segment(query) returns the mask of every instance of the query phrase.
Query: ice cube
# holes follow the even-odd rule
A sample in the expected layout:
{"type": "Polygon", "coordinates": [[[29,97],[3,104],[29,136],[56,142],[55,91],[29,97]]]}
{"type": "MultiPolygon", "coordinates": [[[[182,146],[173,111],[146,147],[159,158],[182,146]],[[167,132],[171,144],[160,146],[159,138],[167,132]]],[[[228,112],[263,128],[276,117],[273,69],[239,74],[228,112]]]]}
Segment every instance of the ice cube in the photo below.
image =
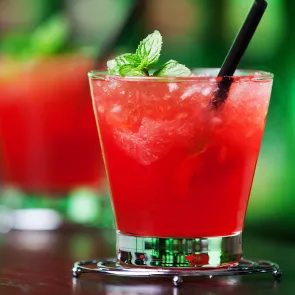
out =
{"type": "Polygon", "coordinates": [[[218,125],[222,123],[222,119],[218,117],[213,117],[211,121],[213,125],[218,125]]]}
{"type": "Polygon", "coordinates": [[[212,89],[211,87],[207,87],[205,88],[201,91],[202,95],[207,96],[211,93],[212,89]]]}
{"type": "Polygon", "coordinates": [[[168,87],[170,92],[172,92],[176,91],[179,87],[176,83],[168,83],[168,87]]]}
{"type": "Polygon", "coordinates": [[[176,119],[172,121],[163,121],[150,119],[146,117],[142,119],[138,132],[134,132],[124,129],[116,129],[114,132],[114,138],[120,148],[126,152],[129,156],[138,162],[143,165],[149,165],[163,158],[169,151],[172,145],[178,144],[182,145],[184,139],[190,139],[193,135],[192,128],[194,128],[190,123],[183,120],[176,119]]]}
{"type": "Polygon", "coordinates": [[[114,89],[118,87],[119,85],[118,81],[114,80],[109,84],[109,88],[114,89]]]}
{"type": "Polygon", "coordinates": [[[97,111],[100,113],[104,113],[104,107],[100,105],[97,106],[97,111]]]}
{"type": "Polygon", "coordinates": [[[121,106],[116,104],[115,106],[114,104],[114,106],[111,110],[112,113],[117,113],[121,111],[122,109],[122,107],[121,106]]]}
{"type": "Polygon", "coordinates": [[[103,92],[108,95],[109,95],[109,91],[108,87],[103,87],[103,92]]]}
{"type": "Polygon", "coordinates": [[[184,119],[188,117],[188,114],[186,113],[179,113],[176,118],[179,119],[184,119]]]}
{"type": "Polygon", "coordinates": [[[189,86],[181,96],[180,99],[183,100],[184,100],[194,94],[201,91],[201,89],[202,89],[200,85],[191,85],[193,86],[189,86]]]}
{"type": "Polygon", "coordinates": [[[263,75],[259,72],[255,72],[254,75],[254,77],[261,77],[263,75]]]}
{"type": "Polygon", "coordinates": [[[145,133],[146,128],[142,125],[137,133],[134,133],[130,131],[124,130],[115,130],[114,137],[120,148],[124,150],[129,156],[138,162],[143,165],[150,165],[158,160],[166,153],[165,146],[161,137],[158,137],[155,135],[151,137],[149,134],[145,133]]]}
{"type": "Polygon", "coordinates": [[[207,73],[196,74],[195,76],[198,77],[210,77],[211,76],[210,73],[207,72],[207,73]]]}

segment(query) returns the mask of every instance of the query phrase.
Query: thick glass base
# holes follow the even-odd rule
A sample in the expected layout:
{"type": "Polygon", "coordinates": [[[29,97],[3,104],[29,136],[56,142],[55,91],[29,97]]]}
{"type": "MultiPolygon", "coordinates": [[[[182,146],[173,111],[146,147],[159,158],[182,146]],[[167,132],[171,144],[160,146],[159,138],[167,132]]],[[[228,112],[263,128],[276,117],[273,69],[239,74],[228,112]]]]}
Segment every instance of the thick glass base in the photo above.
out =
{"type": "Polygon", "coordinates": [[[211,278],[219,276],[233,276],[242,275],[259,274],[272,273],[275,279],[279,279],[282,275],[282,272],[277,264],[267,261],[254,261],[243,259],[240,260],[236,265],[227,267],[206,269],[194,268],[177,268],[169,269],[154,267],[135,267],[131,265],[127,265],[123,266],[117,263],[115,259],[111,260],[96,260],[76,262],[72,270],[72,274],[76,278],[85,273],[95,273],[109,275],[130,277],[139,278],[147,277],[160,278],[172,278],[174,286],[178,287],[183,281],[183,277],[207,277],[211,278]]]}
{"type": "Polygon", "coordinates": [[[139,267],[184,268],[208,268],[225,267],[237,264],[240,260],[242,256],[242,233],[240,232],[232,236],[216,237],[176,238],[139,237],[123,234],[117,231],[117,264],[122,266],[127,265],[139,267]]]}

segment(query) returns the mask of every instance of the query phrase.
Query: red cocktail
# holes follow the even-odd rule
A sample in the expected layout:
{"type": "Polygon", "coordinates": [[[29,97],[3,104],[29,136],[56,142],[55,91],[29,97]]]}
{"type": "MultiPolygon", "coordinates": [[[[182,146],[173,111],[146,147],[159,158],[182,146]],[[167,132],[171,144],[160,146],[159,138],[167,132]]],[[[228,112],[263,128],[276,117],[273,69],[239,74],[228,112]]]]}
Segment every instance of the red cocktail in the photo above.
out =
{"type": "Polygon", "coordinates": [[[241,72],[239,76],[234,77],[227,99],[223,106],[217,109],[211,106],[217,92],[218,79],[213,76],[198,76],[185,78],[153,77],[131,77],[109,76],[96,72],[90,72],[90,79],[94,108],[110,186],[118,232],[118,257],[119,261],[139,265],[158,266],[220,266],[237,262],[241,257],[241,235],[254,173],[264,129],[272,85],[272,75],[267,73],[241,72]]]}
{"type": "Polygon", "coordinates": [[[57,195],[64,196],[71,190],[80,186],[91,186],[96,187],[102,174],[101,159],[95,127],[95,122],[89,97],[88,83],[84,73],[93,65],[93,61],[87,57],[76,54],[71,55],[63,55],[45,59],[38,59],[21,63],[6,59],[1,60],[0,83],[0,137],[1,154],[3,161],[3,180],[5,185],[14,185],[26,193],[44,197],[57,195]]]}

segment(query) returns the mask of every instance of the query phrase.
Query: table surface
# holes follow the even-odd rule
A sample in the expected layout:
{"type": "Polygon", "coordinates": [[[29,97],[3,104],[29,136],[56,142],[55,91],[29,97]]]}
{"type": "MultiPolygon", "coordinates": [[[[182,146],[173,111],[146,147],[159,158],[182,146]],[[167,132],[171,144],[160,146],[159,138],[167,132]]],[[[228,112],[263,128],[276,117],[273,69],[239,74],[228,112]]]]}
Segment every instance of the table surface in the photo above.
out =
{"type": "Polygon", "coordinates": [[[285,274],[280,281],[275,281],[271,274],[220,278],[197,278],[188,280],[179,288],[173,287],[171,280],[155,279],[131,279],[100,275],[93,275],[85,274],[78,279],[72,278],[71,269],[74,261],[101,258],[113,257],[115,252],[115,232],[110,230],[84,229],[68,229],[48,232],[14,231],[0,237],[0,295],[13,295],[24,294],[28,295],[51,294],[57,295],[80,294],[86,295],[113,294],[136,294],[140,295],[151,294],[155,295],[160,294],[187,295],[196,294],[200,295],[237,294],[241,295],[248,294],[254,295],[259,294],[265,294],[269,295],[276,294],[295,294],[295,244],[249,235],[246,230],[244,237],[244,254],[249,258],[262,258],[268,260],[274,260],[279,263],[285,274]]]}

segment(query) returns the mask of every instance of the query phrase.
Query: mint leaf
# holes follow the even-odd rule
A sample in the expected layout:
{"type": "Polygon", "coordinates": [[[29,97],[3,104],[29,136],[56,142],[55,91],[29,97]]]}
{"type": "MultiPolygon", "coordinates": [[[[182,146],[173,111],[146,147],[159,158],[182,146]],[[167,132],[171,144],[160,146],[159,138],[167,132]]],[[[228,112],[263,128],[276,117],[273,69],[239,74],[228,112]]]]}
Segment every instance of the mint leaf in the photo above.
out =
{"type": "Polygon", "coordinates": [[[119,69],[119,74],[122,76],[127,76],[128,74],[129,73],[133,71],[131,70],[135,70],[133,66],[129,64],[128,64],[121,66],[119,69]]]}
{"type": "Polygon", "coordinates": [[[138,56],[141,61],[141,65],[144,69],[158,62],[160,55],[162,47],[162,37],[158,30],[151,34],[146,37],[143,41],[141,41],[136,51],[136,55],[138,56]]]}
{"type": "Polygon", "coordinates": [[[140,59],[134,54],[127,53],[120,56],[115,59],[118,64],[120,65],[129,64],[135,67],[139,65],[140,63],[140,59]]]}
{"type": "Polygon", "coordinates": [[[135,69],[134,69],[127,73],[129,74],[125,75],[131,77],[140,76],[149,76],[148,72],[146,70],[142,70],[137,68],[135,69]]]}
{"type": "Polygon", "coordinates": [[[122,65],[119,70],[119,74],[122,76],[147,76],[149,75],[147,71],[143,69],[139,68],[133,68],[132,65],[122,65]]]}
{"type": "MultiPolygon", "coordinates": [[[[158,30],[151,34],[147,36],[144,40],[140,42],[135,54],[128,53],[121,55],[114,59],[107,62],[108,71],[110,75],[133,76],[149,76],[148,68],[158,62],[160,55],[162,47],[162,37],[158,30]]],[[[174,60],[171,60],[166,63],[159,69],[154,72],[154,76],[174,76],[185,77],[189,76],[191,72],[188,68],[174,60]]]]}
{"type": "MultiPolygon", "coordinates": [[[[140,59],[134,54],[129,53],[118,56],[114,59],[107,62],[107,65],[109,74],[114,75],[119,75],[126,76],[121,74],[120,73],[120,68],[128,65],[130,68],[130,70],[139,66],[140,64],[140,59]]],[[[122,73],[127,71],[123,69],[122,73]]]]}
{"type": "Polygon", "coordinates": [[[186,77],[190,76],[191,72],[187,67],[181,64],[174,60],[170,60],[167,62],[158,69],[158,70],[154,72],[153,76],[171,76],[186,77]]]}

